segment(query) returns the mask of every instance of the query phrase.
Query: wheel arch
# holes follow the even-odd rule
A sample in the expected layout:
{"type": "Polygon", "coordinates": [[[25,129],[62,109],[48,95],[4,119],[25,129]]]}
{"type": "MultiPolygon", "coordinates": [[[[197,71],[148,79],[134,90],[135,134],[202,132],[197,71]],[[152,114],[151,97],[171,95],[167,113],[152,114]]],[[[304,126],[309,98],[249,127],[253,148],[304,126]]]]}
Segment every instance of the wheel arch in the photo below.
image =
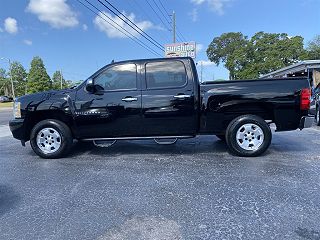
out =
{"type": "Polygon", "coordinates": [[[72,116],[71,116],[60,110],[41,110],[39,111],[31,112],[30,111],[26,117],[26,121],[25,126],[26,127],[25,134],[25,139],[26,141],[30,140],[30,135],[31,131],[35,125],[39,122],[43,120],[49,119],[58,120],[66,124],[69,128],[72,134],[73,137],[74,135],[74,122],[72,116]]]}

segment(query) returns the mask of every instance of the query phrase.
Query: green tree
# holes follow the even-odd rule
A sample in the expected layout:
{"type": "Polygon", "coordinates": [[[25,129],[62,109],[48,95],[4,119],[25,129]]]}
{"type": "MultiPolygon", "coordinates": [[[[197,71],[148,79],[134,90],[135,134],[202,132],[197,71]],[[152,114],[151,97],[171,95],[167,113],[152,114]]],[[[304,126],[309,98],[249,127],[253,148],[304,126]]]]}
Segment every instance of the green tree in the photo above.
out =
{"type": "Polygon", "coordinates": [[[68,88],[72,87],[76,85],[72,80],[66,80],[66,88],[68,88]]]}
{"type": "Polygon", "coordinates": [[[67,82],[63,77],[60,71],[55,71],[52,78],[52,88],[55,89],[64,89],[69,87],[67,82]],[[62,82],[62,87],[61,84],[61,80],[62,82]]]}
{"type": "MultiPolygon", "coordinates": [[[[252,68],[253,64],[255,68],[251,77],[255,78],[268,73],[290,65],[296,63],[302,59],[305,53],[303,42],[303,37],[299,36],[290,37],[285,33],[277,34],[260,32],[255,34],[252,38],[250,42],[251,48],[251,54],[252,58],[250,60],[252,68]]],[[[246,68],[243,70],[247,70],[246,68]]]]}
{"type": "Polygon", "coordinates": [[[230,79],[247,79],[258,78],[259,76],[292,64],[303,59],[306,54],[306,52],[303,47],[303,38],[300,36],[290,37],[285,33],[270,33],[258,32],[250,39],[241,33],[227,33],[223,34],[219,37],[214,38],[207,50],[207,54],[209,59],[217,64],[223,62],[225,66],[230,72],[230,79]]]}
{"type": "Polygon", "coordinates": [[[77,86],[83,83],[84,80],[80,80],[74,81],[68,80],[70,84],[70,87],[75,86],[77,86]]]}
{"type": "Polygon", "coordinates": [[[311,60],[313,60],[320,59],[320,35],[317,35],[313,40],[308,43],[307,50],[307,58],[311,60]]]}
{"type": "Polygon", "coordinates": [[[18,96],[25,95],[26,93],[26,80],[27,74],[25,69],[22,65],[22,64],[16,61],[14,61],[11,65],[11,71],[9,71],[9,76],[11,75],[14,85],[15,95],[18,96]]]}
{"type": "Polygon", "coordinates": [[[234,80],[236,71],[235,60],[235,51],[238,49],[243,49],[242,52],[247,47],[248,43],[247,37],[242,34],[243,33],[237,32],[231,32],[229,33],[224,33],[219,37],[215,37],[208,47],[207,52],[208,59],[218,65],[221,63],[224,63],[224,66],[230,71],[229,78],[234,80]]]}
{"type": "Polygon", "coordinates": [[[34,57],[32,61],[31,62],[31,67],[28,75],[27,82],[27,92],[30,93],[35,93],[41,91],[45,91],[51,89],[52,85],[50,78],[46,71],[46,69],[42,60],[40,57],[34,57]]]}
{"type": "Polygon", "coordinates": [[[11,92],[11,82],[7,75],[6,70],[2,68],[0,68],[0,95],[8,95],[6,96],[12,95],[11,92]]]}

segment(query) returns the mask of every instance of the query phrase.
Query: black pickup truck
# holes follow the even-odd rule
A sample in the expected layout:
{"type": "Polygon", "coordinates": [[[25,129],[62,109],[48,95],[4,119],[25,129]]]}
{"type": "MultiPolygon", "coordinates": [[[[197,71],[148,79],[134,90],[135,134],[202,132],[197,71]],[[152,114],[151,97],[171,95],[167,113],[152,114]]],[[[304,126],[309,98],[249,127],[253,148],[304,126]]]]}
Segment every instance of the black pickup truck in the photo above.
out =
{"type": "Polygon", "coordinates": [[[74,139],[86,141],[100,141],[146,139],[155,139],[157,143],[173,143],[178,139],[195,137],[200,134],[215,135],[226,141],[231,153],[241,156],[256,156],[262,154],[269,147],[272,136],[269,125],[274,122],[277,131],[286,131],[311,127],[315,117],[309,115],[310,99],[310,87],[307,79],[278,79],[208,82],[203,84],[199,84],[196,68],[192,58],[173,58],[171,59],[150,59],[126,61],[113,63],[102,68],[76,88],[57,91],[50,91],[19,97],[14,104],[14,117],[9,124],[14,137],[21,140],[22,144],[29,140],[35,153],[44,158],[56,158],[65,155],[70,149],[74,139]]]}

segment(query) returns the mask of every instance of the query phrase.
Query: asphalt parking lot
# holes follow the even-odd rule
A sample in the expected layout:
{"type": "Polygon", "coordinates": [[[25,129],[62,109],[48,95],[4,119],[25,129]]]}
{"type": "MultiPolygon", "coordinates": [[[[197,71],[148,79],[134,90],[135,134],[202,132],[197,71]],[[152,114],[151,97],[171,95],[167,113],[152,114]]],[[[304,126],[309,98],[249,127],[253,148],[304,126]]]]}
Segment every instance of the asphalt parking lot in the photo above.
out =
{"type": "MultiPolygon", "coordinates": [[[[0,239],[113,239],[296,239],[304,239],[315,240],[320,238],[320,128],[314,128],[298,131],[275,134],[270,149],[263,156],[255,158],[241,158],[230,155],[224,143],[213,137],[204,136],[193,139],[183,140],[172,146],[160,146],[151,141],[121,141],[106,150],[82,143],[75,144],[72,154],[67,158],[55,160],[40,159],[32,151],[29,144],[23,149],[18,141],[12,138],[6,126],[0,126],[0,239]]],[[[0,110],[0,118],[7,114],[0,110]]]]}

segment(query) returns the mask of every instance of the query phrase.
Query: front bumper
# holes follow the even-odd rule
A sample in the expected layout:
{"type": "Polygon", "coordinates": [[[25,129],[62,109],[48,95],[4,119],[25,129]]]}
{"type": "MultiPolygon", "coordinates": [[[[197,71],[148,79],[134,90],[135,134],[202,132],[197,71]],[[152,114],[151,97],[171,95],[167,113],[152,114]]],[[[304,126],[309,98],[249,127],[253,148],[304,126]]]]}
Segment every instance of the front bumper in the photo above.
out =
{"type": "Polygon", "coordinates": [[[304,128],[309,128],[313,126],[315,119],[315,117],[313,116],[305,116],[301,118],[299,127],[301,131],[304,128]]]}
{"type": "Polygon", "coordinates": [[[13,119],[9,121],[9,126],[12,133],[13,137],[19,140],[24,140],[25,132],[24,123],[24,119],[13,119]]]}

